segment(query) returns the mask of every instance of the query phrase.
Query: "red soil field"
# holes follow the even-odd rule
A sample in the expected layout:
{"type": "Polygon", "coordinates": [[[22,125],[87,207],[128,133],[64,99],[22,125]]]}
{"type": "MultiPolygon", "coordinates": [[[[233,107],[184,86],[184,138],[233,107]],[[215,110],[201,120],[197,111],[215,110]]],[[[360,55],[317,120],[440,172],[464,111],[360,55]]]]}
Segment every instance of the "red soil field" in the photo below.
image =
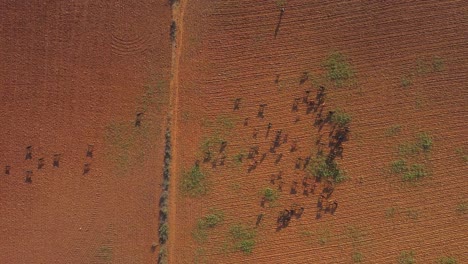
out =
{"type": "Polygon", "coordinates": [[[467,188],[467,162],[462,159],[467,147],[468,91],[465,86],[468,57],[466,3],[459,1],[336,2],[304,1],[288,1],[280,20],[280,1],[180,1],[175,11],[178,28],[175,76],[172,88],[176,96],[175,146],[173,164],[170,246],[171,263],[353,263],[352,255],[362,255],[362,263],[396,263],[402,251],[413,251],[417,263],[435,263],[440,256],[452,256],[463,264],[468,258],[468,219],[466,214],[467,188]],[[290,111],[294,99],[303,96],[306,89],[310,89],[315,97],[320,82],[327,87],[325,113],[340,107],[352,116],[350,139],[343,144],[343,158],[336,159],[350,179],[337,185],[332,197],[340,202],[334,215],[326,213],[316,220],[318,194],[302,195],[302,189],[296,194],[289,194],[290,186],[295,179],[300,183],[305,172],[294,168],[295,159],[317,153],[316,141],[321,133],[326,138],[331,128],[327,124],[320,133],[314,125],[315,112],[307,115],[304,104],[300,104],[297,113],[290,111]],[[187,197],[180,187],[183,172],[189,169],[203,154],[200,149],[203,140],[220,131],[227,141],[226,164],[214,167],[209,163],[201,163],[201,167],[208,175],[209,193],[199,198],[187,197]],[[425,165],[430,175],[411,184],[402,182],[401,177],[389,172],[390,163],[398,159],[398,146],[413,141],[420,132],[427,132],[433,138],[433,147],[429,153],[410,158],[425,165]],[[337,89],[331,82],[319,79],[326,73],[322,66],[332,52],[341,52],[355,71],[354,84],[337,89]],[[229,229],[237,222],[256,229],[255,246],[250,255],[231,248],[229,229]],[[266,187],[277,188],[270,183],[270,176],[282,170],[285,186],[275,206],[260,207],[260,191],[266,187]],[[208,231],[205,243],[194,239],[197,221],[210,212],[210,208],[223,211],[224,217],[222,224],[208,231]],[[289,152],[287,143],[276,150],[284,154],[280,162],[275,164],[276,155],[267,152],[278,128],[300,143],[297,152],[289,152]],[[252,146],[259,146],[260,154],[267,153],[265,160],[253,171],[247,172],[248,160],[237,166],[232,158],[252,146]],[[300,219],[293,218],[288,227],[276,232],[277,213],[295,203],[306,209],[300,219]],[[264,118],[256,117],[259,104],[267,104],[264,118]],[[242,98],[239,110],[232,110],[235,98],[242,98]],[[263,212],[264,216],[260,226],[255,228],[257,216],[263,212]],[[300,85],[300,78],[307,71],[311,77],[300,85]],[[258,139],[251,138],[255,127],[259,130],[258,139]],[[272,124],[270,135],[265,137],[268,122],[272,124]],[[399,129],[395,134],[390,133],[392,126],[399,129]],[[249,118],[248,126],[243,126],[244,118],[249,118]]]}
{"type": "Polygon", "coordinates": [[[0,151],[0,263],[157,263],[157,252],[151,250],[152,243],[158,240],[158,203],[162,178],[164,135],[168,107],[171,58],[170,30],[171,8],[167,0],[150,1],[0,1],[0,55],[0,90],[1,94],[0,115],[1,130],[0,151]],[[141,127],[134,127],[136,113],[144,111],[141,127]],[[94,144],[93,157],[86,157],[87,144],[94,144]],[[52,167],[54,154],[61,154],[59,167],[52,167]],[[25,171],[32,171],[32,183],[25,183],[25,171]],[[25,159],[27,145],[32,147],[32,159],[25,159]],[[84,174],[84,163],[91,164],[89,173],[84,174]],[[38,170],[39,158],[44,158],[44,167],[38,170]],[[5,166],[11,166],[10,175],[5,175],[5,166]]]}

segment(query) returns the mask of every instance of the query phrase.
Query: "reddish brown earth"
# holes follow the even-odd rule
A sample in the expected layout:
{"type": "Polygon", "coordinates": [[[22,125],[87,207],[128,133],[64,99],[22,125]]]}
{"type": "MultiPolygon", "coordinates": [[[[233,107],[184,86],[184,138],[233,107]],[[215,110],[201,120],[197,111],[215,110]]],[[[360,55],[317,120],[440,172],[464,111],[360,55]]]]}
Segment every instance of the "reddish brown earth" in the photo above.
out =
{"type": "Polygon", "coordinates": [[[158,252],[151,252],[151,244],[157,240],[159,185],[162,181],[162,160],[170,74],[171,50],[169,35],[171,9],[166,0],[138,2],[129,1],[0,1],[1,58],[0,69],[1,104],[0,109],[1,136],[0,145],[0,263],[156,263],[158,252]],[[135,114],[146,109],[140,128],[134,127],[135,114]],[[63,154],[59,167],[53,169],[52,160],[55,153],[63,154]],[[94,144],[93,158],[86,157],[87,144],[94,144]],[[32,184],[25,183],[26,170],[33,171],[32,184]],[[25,160],[26,148],[32,145],[32,160],[25,160]],[[84,163],[91,163],[90,173],[83,175],[84,163]],[[45,165],[40,171],[37,167],[39,157],[45,159],[45,165]],[[10,175],[5,175],[4,168],[11,165],[10,175]]]}
{"type": "Polygon", "coordinates": [[[221,127],[215,120],[221,117],[234,121],[234,129],[224,129],[228,143],[226,165],[212,168],[210,164],[202,164],[202,168],[209,174],[210,192],[202,198],[188,198],[173,184],[172,222],[170,251],[173,263],[352,263],[352,252],[360,252],[364,257],[363,263],[395,263],[402,250],[413,250],[418,263],[433,263],[442,255],[452,255],[462,264],[468,257],[466,248],[468,221],[466,214],[456,214],[456,207],[468,199],[466,179],[467,164],[455,150],[460,147],[468,148],[467,138],[468,92],[465,86],[468,48],[466,42],[467,5],[461,1],[444,2],[436,1],[390,3],[353,1],[339,3],[304,1],[288,1],[276,39],[274,33],[281,13],[273,0],[260,4],[254,1],[201,1],[182,1],[178,9],[179,19],[177,85],[173,87],[178,90],[176,134],[173,181],[180,182],[182,171],[191,167],[200,155],[200,147],[203,137],[208,137],[221,127]],[[344,145],[344,156],[337,161],[351,179],[336,188],[333,195],[340,203],[335,215],[327,214],[315,220],[317,195],[291,195],[286,191],[281,192],[277,208],[260,207],[260,191],[269,185],[270,174],[283,170],[287,190],[294,179],[301,180],[305,172],[294,170],[295,158],[317,152],[315,142],[319,134],[313,124],[314,114],[306,115],[304,105],[299,105],[299,114],[291,113],[293,99],[301,96],[310,87],[315,95],[318,87],[310,79],[301,85],[298,80],[306,70],[316,77],[324,73],[321,65],[332,51],[338,51],[345,55],[356,72],[356,84],[350,87],[336,88],[330,83],[325,83],[329,91],[324,112],[339,107],[352,115],[351,138],[344,145]],[[396,149],[399,144],[413,140],[423,130],[433,135],[433,149],[427,157],[419,157],[432,174],[414,184],[403,184],[400,177],[388,173],[389,163],[398,158],[396,149]],[[299,151],[290,153],[286,144],[277,150],[285,155],[277,166],[271,153],[257,169],[248,174],[246,162],[237,167],[232,161],[233,156],[253,145],[260,145],[260,153],[267,152],[275,132],[265,140],[266,127],[268,123],[300,141],[299,151]],[[265,213],[264,222],[257,228],[256,245],[250,256],[229,249],[228,228],[237,222],[253,227],[259,213],[265,213]],[[225,215],[224,223],[210,232],[206,242],[200,244],[191,237],[198,219],[209,212],[209,208],[221,209],[225,215]],[[303,217],[293,220],[287,228],[275,232],[277,212],[296,203],[306,208],[303,217]],[[443,59],[444,70],[426,73],[418,72],[418,61],[429,61],[436,57],[443,59]],[[260,103],[268,103],[263,120],[255,116],[260,103]],[[407,75],[412,75],[413,84],[407,88],[402,88],[401,79],[407,75]],[[386,135],[389,127],[401,125],[401,132],[395,136],[386,135]],[[232,111],[234,98],[242,98],[240,110],[232,111]],[[260,129],[259,139],[254,140],[251,135],[254,128],[260,129]],[[386,212],[392,208],[396,209],[393,217],[386,217],[386,212]],[[349,234],[349,229],[360,230],[354,237],[349,234]],[[250,120],[248,127],[241,124],[248,116],[250,120]],[[327,241],[322,245],[317,240],[325,236],[327,241]],[[294,123],[297,114],[300,122],[294,123]],[[279,74],[279,84],[274,83],[279,74]]]}

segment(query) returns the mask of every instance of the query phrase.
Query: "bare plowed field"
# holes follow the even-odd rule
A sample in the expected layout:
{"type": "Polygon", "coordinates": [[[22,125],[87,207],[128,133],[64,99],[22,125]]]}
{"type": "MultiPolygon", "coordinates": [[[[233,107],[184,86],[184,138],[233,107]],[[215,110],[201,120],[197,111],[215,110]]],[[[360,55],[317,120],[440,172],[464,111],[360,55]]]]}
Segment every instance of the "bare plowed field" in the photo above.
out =
{"type": "Polygon", "coordinates": [[[0,119],[1,129],[0,152],[0,263],[10,264],[23,263],[157,263],[157,252],[151,250],[152,243],[158,238],[158,206],[162,169],[164,136],[169,89],[171,54],[169,27],[171,19],[171,9],[166,0],[139,3],[131,1],[0,1],[0,119]],[[136,113],[144,113],[140,126],[135,126],[136,113]]]}
{"type": "MultiPolygon", "coordinates": [[[[361,263],[397,263],[398,258],[413,258],[419,263],[434,263],[442,256],[452,256],[462,263],[468,259],[467,184],[467,141],[468,91],[465,86],[468,47],[466,43],[467,5],[461,1],[337,2],[299,1],[209,1],[181,1],[179,8],[178,65],[178,91],[175,172],[176,206],[172,208],[171,255],[173,263],[361,263]],[[318,206],[319,195],[328,184],[322,178],[313,194],[301,181],[310,174],[304,164],[309,157],[314,161],[321,145],[326,156],[333,150],[333,123],[317,124],[316,120],[339,108],[351,117],[347,139],[341,145],[342,155],[333,158],[348,178],[335,185],[331,198],[339,203],[336,209],[318,206]],[[182,188],[183,172],[198,167],[206,176],[207,193],[193,198],[182,188]],[[344,71],[353,72],[341,85],[329,79],[334,58],[344,58],[344,71]],[[294,215],[284,228],[277,228],[279,211],[304,207],[302,215],[294,215]],[[317,104],[320,85],[326,88],[325,104],[307,111],[308,105],[301,100],[310,90],[310,100],[317,104]],[[273,151],[269,150],[279,129],[281,142],[273,151]],[[272,201],[261,202],[267,188],[274,193],[272,201]],[[218,216],[215,224],[207,227],[208,215],[218,216]],[[251,147],[258,147],[258,153],[247,159],[251,147]],[[263,118],[258,115],[261,104],[265,104],[263,118]],[[211,146],[211,157],[207,157],[206,146],[211,146]],[[297,150],[291,151],[293,141],[297,141],[297,150]],[[234,110],[235,100],[239,98],[239,108],[234,110]],[[222,141],[228,142],[223,151],[222,141]],[[415,175],[420,179],[407,180],[415,175]],[[295,110],[295,98],[299,99],[295,110]]],[[[316,174],[309,180],[317,180],[316,174]]]]}

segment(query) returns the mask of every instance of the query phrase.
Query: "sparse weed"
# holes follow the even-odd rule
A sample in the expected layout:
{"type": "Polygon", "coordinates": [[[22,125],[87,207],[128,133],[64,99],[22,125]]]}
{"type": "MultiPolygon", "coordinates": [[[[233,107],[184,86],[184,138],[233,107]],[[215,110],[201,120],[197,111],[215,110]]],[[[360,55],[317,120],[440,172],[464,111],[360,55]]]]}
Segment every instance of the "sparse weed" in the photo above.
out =
{"type": "Polygon", "coordinates": [[[396,210],[394,207],[390,207],[392,208],[387,208],[386,212],[385,213],[386,218],[393,218],[395,216],[396,210]]]}
{"type": "Polygon", "coordinates": [[[324,228],[322,229],[318,229],[317,232],[318,239],[318,243],[323,246],[324,245],[330,240],[330,236],[331,236],[330,232],[328,228],[324,228]]]}
{"type": "Polygon", "coordinates": [[[331,121],[336,124],[340,127],[344,127],[350,124],[351,120],[352,120],[351,116],[347,113],[340,109],[336,109],[332,116],[331,117],[331,121]]]}
{"type": "Polygon", "coordinates": [[[276,6],[279,8],[284,8],[286,6],[287,2],[286,0],[276,0],[276,6]]]}
{"type": "Polygon", "coordinates": [[[229,232],[231,235],[234,245],[234,247],[238,250],[240,250],[246,254],[248,254],[252,253],[256,243],[255,238],[256,234],[254,230],[246,226],[240,224],[236,224],[236,225],[231,226],[229,232]]]}
{"type": "Polygon", "coordinates": [[[386,135],[389,136],[394,136],[400,133],[401,131],[402,126],[400,125],[396,125],[392,126],[387,130],[386,135]]]}
{"type": "Polygon", "coordinates": [[[423,132],[418,135],[418,146],[425,152],[429,152],[432,148],[433,143],[432,138],[427,132],[423,132]]]}
{"type": "Polygon", "coordinates": [[[467,214],[468,212],[468,202],[462,202],[457,205],[456,210],[457,214],[462,215],[467,214]]]}
{"type": "Polygon", "coordinates": [[[314,176],[320,178],[329,178],[333,179],[336,183],[339,183],[347,179],[345,172],[343,170],[339,169],[338,165],[335,161],[331,161],[327,160],[324,156],[320,156],[316,158],[308,165],[307,172],[312,176],[314,176]]]}
{"type": "Polygon", "coordinates": [[[462,147],[460,147],[456,149],[456,153],[460,156],[465,163],[467,163],[468,161],[468,152],[462,147]]]}
{"type": "Polygon", "coordinates": [[[346,60],[345,56],[339,52],[335,52],[330,54],[325,62],[323,66],[327,71],[327,77],[329,80],[334,82],[337,87],[340,87],[350,80],[354,78],[354,72],[350,65],[346,60]]]}
{"type": "Polygon", "coordinates": [[[442,58],[438,57],[434,57],[432,61],[432,67],[433,71],[438,72],[444,70],[444,62],[442,58]]]}
{"type": "Polygon", "coordinates": [[[209,214],[200,219],[199,219],[197,224],[198,228],[202,228],[204,229],[209,228],[213,228],[217,226],[218,224],[222,223],[224,219],[224,215],[223,211],[211,209],[209,214]]]}
{"type": "Polygon", "coordinates": [[[404,159],[398,159],[400,160],[393,161],[391,164],[391,172],[395,174],[400,174],[406,172],[408,170],[406,162],[404,159]]]}
{"type": "Polygon", "coordinates": [[[168,237],[169,228],[167,223],[164,223],[160,225],[159,229],[159,233],[160,243],[165,243],[167,241],[168,237]]]}
{"type": "Polygon", "coordinates": [[[208,190],[206,180],[206,175],[205,173],[201,171],[200,167],[196,165],[194,165],[189,171],[185,171],[182,175],[182,180],[181,184],[182,192],[189,196],[196,197],[196,196],[200,196],[206,194],[207,190],[208,190]]]}
{"type": "Polygon", "coordinates": [[[268,201],[271,202],[273,202],[277,200],[279,195],[277,191],[271,188],[267,187],[262,192],[263,197],[268,201]]]}
{"type": "Polygon", "coordinates": [[[424,165],[420,164],[412,164],[409,169],[409,170],[404,173],[402,177],[403,181],[412,181],[417,180],[424,177],[428,174],[426,170],[424,165]]]}
{"type": "Polygon", "coordinates": [[[413,84],[412,78],[409,76],[403,76],[401,79],[401,85],[403,88],[407,88],[413,84]]]}
{"type": "Polygon", "coordinates": [[[415,220],[419,218],[419,212],[417,210],[413,209],[408,209],[406,212],[406,217],[409,219],[415,220]]]}
{"type": "Polygon", "coordinates": [[[458,263],[456,259],[453,257],[447,256],[443,256],[445,257],[442,257],[437,260],[437,264],[456,264],[458,263]]]}
{"type": "Polygon", "coordinates": [[[356,263],[361,263],[363,261],[363,257],[362,253],[358,252],[353,252],[352,257],[353,262],[356,263]]]}
{"type": "Polygon", "coordinates": [[[415,255],[413,251],[402,251],[400,255],[397,260],[398,260],[398,264],[415,264],[416,262],[414,255],[415,255]]]}

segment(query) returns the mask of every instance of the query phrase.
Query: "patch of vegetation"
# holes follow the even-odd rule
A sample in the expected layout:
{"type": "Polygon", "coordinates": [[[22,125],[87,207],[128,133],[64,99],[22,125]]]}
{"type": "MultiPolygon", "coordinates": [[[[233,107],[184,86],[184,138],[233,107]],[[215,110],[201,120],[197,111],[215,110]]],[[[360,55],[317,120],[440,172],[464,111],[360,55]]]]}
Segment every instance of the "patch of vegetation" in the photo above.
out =
{"type": "Polygon", "coordinates": [[[246,226],[239,224],[238,224],[231,226],[231,227],[229,231],[234,244],[234,246],[236,249],[248,254],[252,253],[256,243],[255,238],[256,235],[255,230],[246,226]]]}
{"type": "Polygon", "coordinates": [[[427,132],[423,132],[418,135],[418,145],[424,152],[428,152],[432,149],[433,141],[432,143],[432,138],[427,132]]]}
{"type": "Polygon", "coordinates": [[[468,202],[462,202],[457,205],[456,210],[457,214],[461,215],[466,214],[468,213],[468,202]]]}
{"type": "Polygon", "coordinates": [[[262,192],[263,197],[268,201],[271,202],[273,202],[277,200],[279,196],[278,191],[274,189],[267,187],[262,192]]]}
{"type": "Polygon", "coordinates": [[[418,134],[416,138],[416,142],[409,142],[401,144],[398,147],[398,151],[400,155],[405,156],[414,155],[419,154],[420,151],[427,153],[431,151],[433,147],[433,138],[430,134],[426,132],[423,132],[418,134]]]}
{"type": "Polygon", "coordinates": [[[354,241],[352,242],[360,242],[365,235],[364,231],[360,228],[355,226],[348,226],[346,229],[346,235],[354,241]]]}
{"type": "Polygon", "coordinates": [[[188,171],[183,172],[181,186],[182,192],[189,196],[194,197],[201,196],[207,193],[208,190],[206,177],[206,173],[204,173],[198,165],[195,165],[188,171]]]}
{"type": "Polygon", "coordinates": [[[336,109],[332,116],[331,117],[331,121],[336,124],[340,127],[344,127],[350,124],[351,120],[352,120],[351,116],[347,113],[340,109],[336,109]]]}
{"type": "Polygon", "coordinates": [[[279,8],[283,8],[287,5],[287,1],[285,0],[276,0],[276,2],[275,2],[277,7],[279,8]]]}
{"type": "Polygon", "coordinates": [[[418,59],[416,63],[416,72],[419,74],[426,74],[431,72],[431,66],[422,59],[418,59]]]}
{"type": "Polygon", "coordinates": [[[197,225],[195,229],[192,233],[193,238],[199,243],[203,243],[207,241],[208,233],[208,229],[212,229],[221,224],[224,220],[224,215],[223,211],[212,209],[210,209],[208,214],[201,218],[197,221],[197,225]]]}
{"type": "Polygon", "coordinates": [[[324,245],[330,240],[331,235],[329,229],[326,227],[322,229],[318,229],[317,231],[318,243],[323,246],[324,245]]]}
{"type": "Polygon", "coordinates": [[[404,159],[398,159],[400,160],[393,161],[391,164],[391,172],[395,174],[400,174],[406,172],[408,170],[406,162],[404,159]]]}
{"type": "Polygon", "coordinates": [[[393,125],[395,126],[391,126],[386,132],[386,135],[389,136],[394,136],[400,133],[402,128],[402,126],[400,125],[393,125]]]}
{"type": "Polygon", "coordinates": [[[402,251],[399,257],[398,258],[398,264],[415,264],[416,262],[415,258],[414,257],[414,252],[412,251],[402,251]]]}
{"type": "Polygon", "coordinates": [[[361,263],[363,260],[364,259],[362,253],[358,252],[353,252],[352,257],[353,262],[356,263],[361,263]]]}
{"type": "Polygon", "coordinates": [[[424,165],[420,164],[412,164],[409,169],[409,170],[404,173],[402,177],[403,181],[414,181],[424,177],[428,175],[424,165]]]}
{"type": "Polygon", "coordinates": [[[458,263],[456,259],[453,257],[446,256],[442,257],[437,260],[437,264],[456,264],[458,263]]]}
{"type": "Polygon", "coordinates": [[[320,178],[329,178],[333,179],[337,184],[347,179],[345,172],[339,168],[338,164],[333,160],[329,160],[323,156],[319,156],[313,160],[308,166],[307,171],[310,175],[320,178]]]}
{"type": "Polygon", "coordinates": [[[327,77],[330,81],[334,82],[337,87],[340,87],[350,80],[354,78],[354,72],[350,65],[346,60],[345,56],[339,52],[335,52],[330,54],[327,59],[323,65],[327,72],[327,77]]]}
{"type": "Polygon", "coordinates": [[[216,123],[221,126],[222,129],[225,129],[230,130],[234,128],[234,123],[233,119],[227,116],[218,116],[216,120],[216,123]]]}
{"type": "Polygon", "coordinates": [[[168,251],[166,246],[165,245],[161,247],[158,254],[158,264],[167,264],[168,262],[168,251]]]}
{"type": "Polygon", "coordinates": [[[403,76],[401,79],[401,85],[403,88],[407,88],[413,84],[412,78],[409,76],[403,76]]]}
{"type": "Polygon", "coordinates": [[[432,67],[433,71],[438,72],[444,70],[444,62],[442,58],[438,57],[434,57],[432,61],[432,67]]]}
{"type": "Polygon", "coordinates": [[[98,250],[96,254],[96,258],[97,257],[102,260],[106,262],[112,262],[113,256],[113,252],[112,247],[108,246],[101,246],[98,250]]]}
{"type": "Polygon", "coordinates": [[[419,218],[419,212],[417,210],[413,209],[410,209],[406,211],[406,217],[410,219],[415,220],[419,218]]]}
{"type": "Polygon", "coordinates": [[[160,225],[159,229],[159,233],[160,243],[165,243],[167,240],[168,239],[169,227],[167,223],[164,223],[160,225]]]}
{"type": "Polygon", "coordinates": [[[396,212],[396,208],[392,207],[391,208],[387,208],[385,214],[386,218],[392,218],[394,217],[396,212]]]}
{"type": "Polygon", "coordinates": [[[234,162],[236,165],[240,165],[243,161],[243,159],[248,155],[244,152],[246,151],[242,151],[237,154],[235,154],[232,158],[234,162]]]}
{"type": "Polygon", "coordinates": [[[204,229],[209,228],[213,228],[224,221],[224,215],[223,211],[218,210],[210,209],[210,213],[198,220],[197,227],[200,228],[204,229]]]}
{"type": "Polygon", "coordinates": [[[462,147],[460,147],[456,149],[456,153],[460,156],[465,163],[467,163],[468,161],[468,152],[462,147]]]}
{"type": "Polygon", "coordinates": [[[216,148],[220,147],[220,144],[224,141],[226,141],[223,138],[216,134],[210,137],[205,137],[202,142],[201,145],[201,149],[204,154],[210,153],[210,156],[218,150],[216,148]]]}

